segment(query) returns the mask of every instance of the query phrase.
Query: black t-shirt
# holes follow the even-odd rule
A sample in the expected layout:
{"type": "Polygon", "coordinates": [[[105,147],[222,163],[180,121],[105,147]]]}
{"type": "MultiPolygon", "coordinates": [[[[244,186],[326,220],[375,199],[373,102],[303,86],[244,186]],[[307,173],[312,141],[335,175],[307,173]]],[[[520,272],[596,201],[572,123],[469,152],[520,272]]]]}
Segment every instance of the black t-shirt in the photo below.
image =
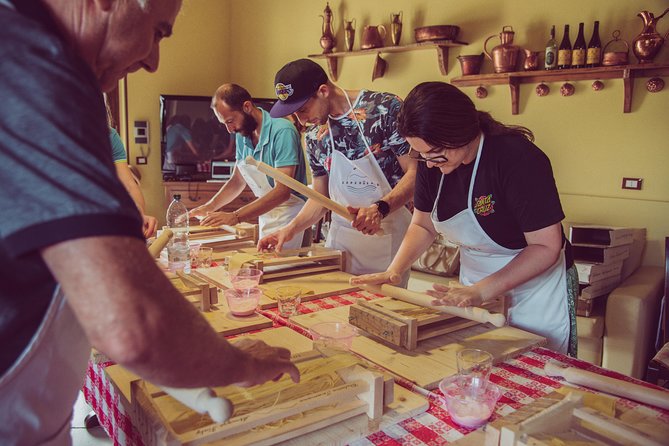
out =
{"type": "MultiPolygon", "coordinates": [[[[525,138],[518,136],[485,136],[472,196],[472,204],[477,220],[488,236],[501,246],[511,249],[521,249],[527,246],[524,233],[538,230],[562,221],[564,216],[549,159],[539,148],[525,138]]],[[[421,211],[431,213],[438,193],[440,181],[444,176],[437,208],[438,221],[447,220],[466,208],[470,183],[475,163],[474,161],[467,165],[462,165],[448,175],[442,175],[437,167],[428,168],[424,163],[419,163],[414,200],[415,208],[421,211]]]]}
{"type": "Polygon", "coordinates": [[[2,66],[0,77],[0,347],[0,376],[12,365],[34,335],[52,299],[57,285],[40,254],[43,248],[72,239],[105,235],[117,235],[141,238],[141,218],[131,199],[117,178],[112,160],[109,136],[102,97],[96,78],[85,63],[55,33],[54,28],[43,16],[39,21],[4,6],[0,5],[0,59],[2,66]]]}

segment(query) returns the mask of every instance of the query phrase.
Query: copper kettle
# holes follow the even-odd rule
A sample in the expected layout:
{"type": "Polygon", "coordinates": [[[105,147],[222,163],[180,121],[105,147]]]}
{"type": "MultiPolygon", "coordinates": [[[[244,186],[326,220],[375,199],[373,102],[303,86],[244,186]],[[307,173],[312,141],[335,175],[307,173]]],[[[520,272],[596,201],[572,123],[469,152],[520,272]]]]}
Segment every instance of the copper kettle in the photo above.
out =
{"type": "Polygon", "coordinates": [[[497,36],[493,35],[488,37],[484,43],[484,51],[487,57],[493,61],[493,68],[495,73],[503,73],[516,71],[516,67],[518,60],[518,56],[521,49],[519,46],[513,45],[514,34],[515,34],[511,26],[503,26],[503,29],[499,36],[501,44],[496,46],[492,50],[492,56],[487,49],[487,45],[488,41],[497,36]]]}

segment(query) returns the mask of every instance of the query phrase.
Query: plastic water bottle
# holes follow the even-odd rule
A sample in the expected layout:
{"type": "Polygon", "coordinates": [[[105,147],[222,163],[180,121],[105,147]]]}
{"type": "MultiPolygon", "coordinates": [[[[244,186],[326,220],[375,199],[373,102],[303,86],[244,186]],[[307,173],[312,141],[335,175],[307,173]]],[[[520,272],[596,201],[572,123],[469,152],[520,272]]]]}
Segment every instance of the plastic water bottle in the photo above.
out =
{"type": "Polygon", "coordinates": [[[167,225],[174,233],[173,237],[167,245],[168,263],[169,270],[173,272],[182,271],[189,274],[191,270],[189,240],[189,219],[187,207],[181,201],[181,194],[175,194],[168,208],[166,217],[167,225]]]}

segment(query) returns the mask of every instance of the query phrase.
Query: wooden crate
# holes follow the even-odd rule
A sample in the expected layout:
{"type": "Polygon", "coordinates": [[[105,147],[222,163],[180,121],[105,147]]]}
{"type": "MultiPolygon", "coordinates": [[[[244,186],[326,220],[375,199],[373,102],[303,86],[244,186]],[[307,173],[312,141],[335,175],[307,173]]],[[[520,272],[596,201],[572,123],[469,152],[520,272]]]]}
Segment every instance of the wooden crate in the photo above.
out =
{"type": "Polygon", "coordinates": [[[344,252],[324,247],[308,247],[283,252],[279,254],[258,252],[256,248],[246,248],[219,254],[228,257],[228,266],[229,270],[245,267],[257,268],[263,271],[261,282],[329,271],[343,271],[345,266],[344,252]]]}
{"type": "Polygon", "coordinates": [[[272,345],[289,348],[302,374],[301,382],[296,385],[288,378],[249,388],[227,387],[214,389],[217,395],[231,399],[236,409],[228,422],[218,424],[178,402],[159,388],[137,377],[119,366],[108,367],[105,372],[118,390],[131,418],[145,445],[207,444],[236,445],[311,444],[343,445],[409,417],[420,414],[428,408],[428,400],[393,383],[391,376],[360,358],[347,353],[326,358],[312,349],[312,341],[285,327],[255,333],[249,337],[260,339],[272,345]],[[372,378],[366,383],[359,383],[361,369],[372,378]]]}
{"type": "MultiPolygon", "coordinates": [[[[303,290],[300,301],[305,302],[330,296],[343,294],[359,290],[359,287],[348,284],[351,274],[336,270],[306,275],[302,275],[269,281],[262,283],[259,287],[263,292],[259,302],[259,308],[265,309],[278,307],[275,298],[275,288],[282,286],[294,286],[303,290]]],[[[193,274],[217,287],[225,289],[232,288],[227,270],[223,267],[194,269],[193,274]]]]}
{"type": "MultiPolygon", "coordinates": [[[[350,307],[349,322],[376,338],[396,346],[411,350],[415,350],[420,341],[431,338],[479,324],[479,322],[454,316],[432,309],[405,302],[392,298],[384,298],[371,301],[359,300],[350,307]]],[[[484,304],[484,308],[506,314],[506,299],[499,298],[484,304]]]]}

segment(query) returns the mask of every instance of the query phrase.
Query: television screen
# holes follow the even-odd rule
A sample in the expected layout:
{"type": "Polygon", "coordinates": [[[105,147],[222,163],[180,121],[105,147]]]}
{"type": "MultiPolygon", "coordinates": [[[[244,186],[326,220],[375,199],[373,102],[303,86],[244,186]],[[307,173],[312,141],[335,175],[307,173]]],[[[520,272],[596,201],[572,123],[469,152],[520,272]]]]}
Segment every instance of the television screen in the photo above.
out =
{"type": "MultiPolygon", "coordinates": [[[[160,95],[161,126],[161,154],[163,178],[167,180],[205,180],[210,178],[211,160],[235,160],[235,141],[234,136],[229,134],[224,125],[219,122],[211,108],[211,96],[160,95]]],[[[254,98],[253,101],[255,105],[269,111],[276,99],[254,98]]]]}

